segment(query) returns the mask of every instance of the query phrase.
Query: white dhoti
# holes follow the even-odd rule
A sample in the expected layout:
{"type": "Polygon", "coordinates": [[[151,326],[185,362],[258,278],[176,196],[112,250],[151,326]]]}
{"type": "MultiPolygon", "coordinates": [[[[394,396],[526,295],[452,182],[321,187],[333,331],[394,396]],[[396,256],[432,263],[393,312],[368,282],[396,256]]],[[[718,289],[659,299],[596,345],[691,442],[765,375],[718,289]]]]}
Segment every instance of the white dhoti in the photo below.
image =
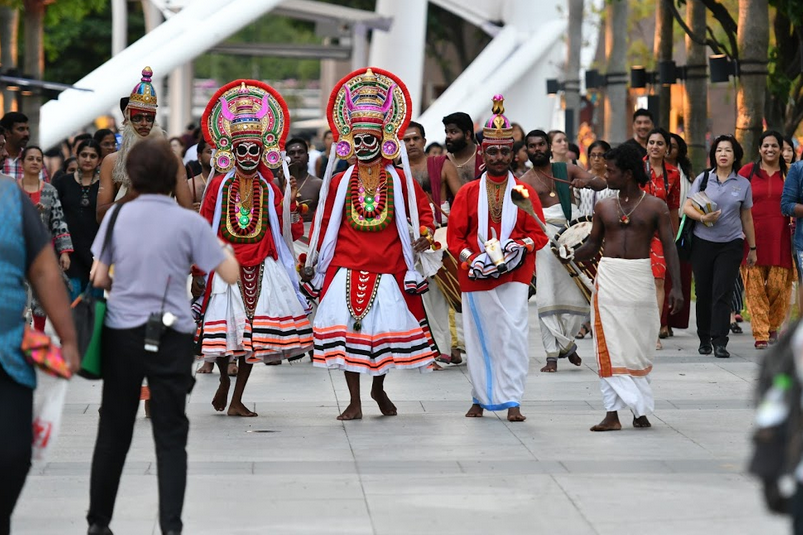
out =
{"type": "Polygon", "coordinates": [[[654,410],[654,400],[648,375],[652,368],[651,358],[659,328],[659,323],[654,281],[650,259],[632,259],[602,258],[598,268],[593,299],[592,324],[596,356],[604,404],[607,411],[630,409],[636,417],[641,417],[654,410]]]}
{"type": "Polygon", "coordinates": [[[314,337],[313,366],[367,374],[374,376],[383,375],[392,369],[418,369],[422,372],[430,371],[429,365],[433,362],[436,355],[431,345],[425,320],[419,322],[410,310],[397,281],[391,274],[381,274],[373,303],[367,313],[360,321],[359,329],[355,330],[355,320],[350,313],[347,301],[347,268],[332,268],[338,270],[320,302],[313,325],[314,337]]]}
{"type": "Polygon", "coordinates": [[[265,361],[278,360],[302,354],[312,349],[312,327],[305,308],[292,284],[286,271],[277,261],[269,257],[263,263],[262,271],[255,268],[253,285],[248,285],[243,280],[238,284],[230,285],[213,275],[211,292],[207,305],[200,334],[202,338],[202,354],[206,360],[213,360],[219,357],[229,357],[246,356],[249,361],[265,361]],[[245,301],[249,301],[249,297],[254,300],[252,316],[246,311],[245,301]],[[244,302],[241,288],[246,288],[247,297],[244,302]]]}
{"type": "MultiPolygon", "coordinates": [[[[589,313],[589,304],[575,282],[547,244],[536,253],[537,290],[536,299],[542,341],[548,360],[569,356],[576,349],[575,336],[580,330],[589,313]]],[[[548,236],[554,236],[565,226],[566,220],[561,205],[557,204],[543,209],[548,236]]]]}
{"type": "Polygon", "coordinates": [[[449,356],[451,351],[452,342],[450,328],[450,308],[449,304],[440,288],[433,279],[429,279],[428,291],[422,294],[422,299],[429,325],[430,331],[439,352],[444,355],[449,356]]]}
{"type": "Polygon", "coordinates": [[[501,410],[519,406],[523,395],[529,364],[527,352],[528,320],[528,285],[516,282],[510,282],[488,291],[464,292],[462,296],[464,329],[468,369],[472,384],[473,402],[488,410],[501,410]]]}

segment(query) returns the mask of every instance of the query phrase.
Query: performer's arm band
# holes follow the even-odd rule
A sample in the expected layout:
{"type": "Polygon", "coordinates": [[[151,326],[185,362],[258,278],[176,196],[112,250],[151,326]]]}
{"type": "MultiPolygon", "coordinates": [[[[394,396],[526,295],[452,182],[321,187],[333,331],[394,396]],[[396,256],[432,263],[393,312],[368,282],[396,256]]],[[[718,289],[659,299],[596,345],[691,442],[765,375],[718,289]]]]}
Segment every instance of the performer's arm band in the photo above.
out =
{"type": "Polygon", "coordinates": [[[530,247],[534,247],[534,242],[530,237],[526,237],[522,240],[525,245],[530,247]]]}
{"type": "Polygon", "coordinates": [[[460,260],[463,262],[468,262],[470,259],[473,253],[470,249],[466,248],[467,249],[463,249],[460,253],[460,260]]]}
{"type": "Polygon", "coordinates": [[[298,223],[301,219],[301,218],[297,211],[296,213],[295,211],[291,213],[291,223],[298,223]]]}

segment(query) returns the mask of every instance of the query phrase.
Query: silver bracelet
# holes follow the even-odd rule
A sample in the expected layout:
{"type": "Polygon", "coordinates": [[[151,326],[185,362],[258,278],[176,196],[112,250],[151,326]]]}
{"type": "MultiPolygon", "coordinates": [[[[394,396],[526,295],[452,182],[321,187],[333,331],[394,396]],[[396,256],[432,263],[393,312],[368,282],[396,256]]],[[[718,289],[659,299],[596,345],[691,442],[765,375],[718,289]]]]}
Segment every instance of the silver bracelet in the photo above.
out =
{"type": "Polygon", "coordinates": [[[293,212],[291,215],[291,223],[298,223],[301,219],[300,215],[296,212],[293,212]]]}
{"type": "Polygon", "coordinates": [[[466,248],[460,252],[460,260],[464,262],[468,262],[473,253],[470,249],[466,248]]]}

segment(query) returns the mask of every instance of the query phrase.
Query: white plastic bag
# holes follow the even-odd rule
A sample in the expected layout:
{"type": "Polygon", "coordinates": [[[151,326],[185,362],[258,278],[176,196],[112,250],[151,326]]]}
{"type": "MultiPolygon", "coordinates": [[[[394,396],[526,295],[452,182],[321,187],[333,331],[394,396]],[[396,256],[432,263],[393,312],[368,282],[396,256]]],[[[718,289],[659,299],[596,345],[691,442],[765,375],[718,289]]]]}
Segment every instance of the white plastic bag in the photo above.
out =
{"type": "Polygon", "coordinates": [[[48,377],[43,374],[38,374],[38,385],[34,395],[34,410],[32,456],[34,460],[44,460],[46,456],[53,448],[59,429],[67,391],[68,381],[64,379],[48,377]]]}

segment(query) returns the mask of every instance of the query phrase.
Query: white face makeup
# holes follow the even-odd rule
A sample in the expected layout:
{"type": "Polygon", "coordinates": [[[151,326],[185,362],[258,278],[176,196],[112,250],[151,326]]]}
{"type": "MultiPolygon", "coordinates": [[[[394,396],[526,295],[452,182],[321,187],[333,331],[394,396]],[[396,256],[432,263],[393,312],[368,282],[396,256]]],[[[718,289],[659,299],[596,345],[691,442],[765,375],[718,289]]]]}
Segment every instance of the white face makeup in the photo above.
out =
{"type": "Polygon", "coordinates": [[[235,159],[237,168],[245,172],[252,172],[258,167],[263,148],[261,144],[250,141],[239,141],[234,144],[235,159]]]}
{"type": "Polygon", "coordinates": [[[380,140],[376,135],[363,133],[354,135],[354,149],[357,159],[361,161],[368,162],[374,161],[379,156],[380,148],[380,140]]]}

